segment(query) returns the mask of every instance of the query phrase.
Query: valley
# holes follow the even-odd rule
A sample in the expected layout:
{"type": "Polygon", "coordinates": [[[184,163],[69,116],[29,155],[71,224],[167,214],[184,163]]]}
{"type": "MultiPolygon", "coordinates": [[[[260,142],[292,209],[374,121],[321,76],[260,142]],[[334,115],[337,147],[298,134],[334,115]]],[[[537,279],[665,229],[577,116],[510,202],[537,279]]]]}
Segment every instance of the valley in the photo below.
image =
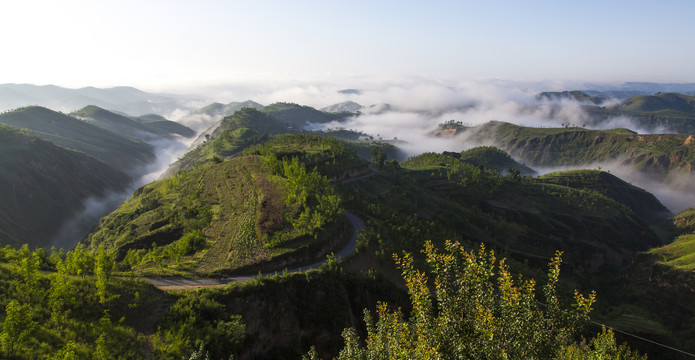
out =
{"type": "Polygon", "coordinates": [[[576,101],[592,121],[586,126],[531,127],[497,120],[474,124],[451,120],[430,128],[413,128],[414,138],[371,132],[368,121],[403,117],[404,129],[413,113],[387,104],[365,106],[345,101],[321,109],[283,101],[266,105],[253,101],[217,102],[190,110],[175,121],[166,119],[163,111],[135,116],[89,104],[67,114],[39,106],[22,107],[0,114],[0,260],[2,324],[0,351],[9,358],[90,358],[177,359],[206,355],[210,358],[345,358],[346,349],[364,354],[389,337],[401,337],[425,350],[449,355],[462,348],[471,357],[484,357],[501,350],[516,358],[574,357],[603,351],[581,339],[599,339],[615,353],[626,340],[631,349],[621,348],[627,358],[639,358],[633,349],[657,359],[684,359],[695,350],[695,282],[694,149],[691,96],[670,93],[629,97],[608,110],[600,106],[606,100],[591,92],[542,93],[537,101],[576,101]],[[50,248],[57,232],[76,214],[91,210],[88,200],[118,192],[126,195],[60,245],[50,248]],[[649,129],[669,128],[671,133],[645,134],[626,128],[597,129],[618,114],[628,114],[649,129]],[[679,201],[648,191],[655,186],[675,194],[679,201]],[[448,150],[412,152],[414,146],[442,147],[448,150]],[[464,337],[449,332],[454,328],[468,331],[464,337]],[[598,323],[616,330],[602,333],[598,323]]]}

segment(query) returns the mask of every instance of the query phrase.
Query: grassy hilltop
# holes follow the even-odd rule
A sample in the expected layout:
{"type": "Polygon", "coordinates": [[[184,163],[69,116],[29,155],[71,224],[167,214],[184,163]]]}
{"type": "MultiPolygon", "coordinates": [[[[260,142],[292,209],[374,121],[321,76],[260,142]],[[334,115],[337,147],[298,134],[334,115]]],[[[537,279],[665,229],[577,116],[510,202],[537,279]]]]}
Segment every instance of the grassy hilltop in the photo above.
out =
{"type": "Polygon", "coordinates": [[[137,190],[132,199],[101,221],[87,241],[94,250],[102,245],[116,254],[116,258],[139,272],[168,274],[187,273],[206,274],[214,272],[248,272],[256,269],[278,270],[315,259],[341,243],[345,230],[338,199],[325,177],[363,164],[354,153],[339,142],[329,138],[286,135],[274,139],[265,145],[248,150],[248,155],[207,163],[191,169],[177,172],[173,177],[149,184],[137,190]],[[163,263],[168,265],[166,272],[160,267],[163,263]]]}

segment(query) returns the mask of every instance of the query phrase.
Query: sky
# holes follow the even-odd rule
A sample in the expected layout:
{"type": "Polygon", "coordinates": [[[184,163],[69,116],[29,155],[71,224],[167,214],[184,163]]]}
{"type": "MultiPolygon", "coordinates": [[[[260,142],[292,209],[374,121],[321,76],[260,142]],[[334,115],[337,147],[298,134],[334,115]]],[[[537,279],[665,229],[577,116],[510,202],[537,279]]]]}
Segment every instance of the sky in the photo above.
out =
{"type": "Polygon", "coordinates": [[[305,81],[344,83],[346,87],[361,80],[412,78],[440,79],[447,81],[498,79],[513,81],[574,81],[618,83],[628,81],[670,82],[695,82],[695,48],[693,44],[695,1],[646,1],[634,0],[596,1],[324,1],[273,1],[157,0],[45,1],[3,1],[0,5],[0,39],[3,50],[0,59],[0,83],[53,84],[68,87],[134,86],[149,91],[163,91],[235,83],[271,81],[305,81]]]}

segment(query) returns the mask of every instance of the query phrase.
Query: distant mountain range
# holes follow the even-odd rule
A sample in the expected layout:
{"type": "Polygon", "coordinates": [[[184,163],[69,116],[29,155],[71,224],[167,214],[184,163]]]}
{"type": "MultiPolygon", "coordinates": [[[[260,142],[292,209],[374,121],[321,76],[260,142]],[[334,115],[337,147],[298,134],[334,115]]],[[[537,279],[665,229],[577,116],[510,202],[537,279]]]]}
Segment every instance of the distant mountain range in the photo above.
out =
{"type": "Polygon", "coordinates": [[[0,110],[6,110],[29,106],[38,105],[65,112],[71,111],[90,105],[95,105],[105,109],[135,115],[150,114],[148,113],[167,114],[182,107],[185,99],[180,96],[148,93],[132,87],[124,87],[102,88],[88,87],[76,89],[71,89],[52,85],[8,84],[0,84],[0,110]]]}

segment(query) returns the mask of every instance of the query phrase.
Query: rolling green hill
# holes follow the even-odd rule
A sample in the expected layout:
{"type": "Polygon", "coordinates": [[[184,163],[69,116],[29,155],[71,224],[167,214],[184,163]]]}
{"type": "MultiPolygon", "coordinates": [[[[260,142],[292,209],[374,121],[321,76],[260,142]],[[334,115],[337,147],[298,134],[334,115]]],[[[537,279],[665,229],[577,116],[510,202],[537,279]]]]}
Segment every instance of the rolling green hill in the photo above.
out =
{"type": "Polygon", "coordinates": [[[173,135],[177,135],[189,137],[195,135],[194,131],[180,124],[166,120],[159,119],[154,121],[146,122],[138,121],[135,119],[117,114],[93,105],[90,105],[70,114],[89,123],[125,136],[136,138],[142,140],[153,140],[159,137],[169,137],[173,135]]]}
{"type": "Polygon", "coordinates": [[[590,124],[598,124],[603,121],[619,116],[626,116],[634,120],[639,127],[648,131],[673,132],[680,134],[695,134],[695,97],[676,93],[660,93],[653,95],[641,95],[628,98],[613,107],[605,107],[589,106],[583,107],[592,119],[590,124]]]}
{"type": "Polygon", "coordinates": [[[469,132],[481,140],[489,139],[516,158],[534,167],[583,166],[595,166],[605,163],[618,164],[683,190],[695,190],[694,172],[695,168],[695,140],[694,136],[670,134],[650,135],[640,135],[625,129],[601,130],[589,130],[581,128],[531,128],[500,122],[491,122],[478,127],[456,129],[469,132]]]}
{"type": "Polygon", "coordinates": [[[348,167],[364,165],[350,150],[335,139],[301,135],[284,135],[248,151],[248,155],[207,163],[175,174],[170,178],[143,186],[125,204],[102,220],[86,241],[95,249],[102,245],[116,254],[118,260],[139,272],[172,274],[183,273],[206,274],[214,272],[241,272],[255,269],[276,270],[309,261],[337,246],[343,240],[344,222],[340,216],[339,199],[333,192],[325,175],[335,175],[348,167]],[[162,260],[168,265],[165,271],[157,267],[162,260]]]}
{"type": "Polygon", "coordinates": [[[40,137],[61,146],[79,151],[100,160],[117,169],[132,173],[154,161],[153,147],[136,139],[126,137],[90,124],[70,116],[37,106],[32,106],[0,114],[0,123],[30,130],[40,137]]]}
{"type": "Polygon", "coordinates": [[[573,91],[551,92],[543,92],[538,95],[538,98],[543,99],[554,100],[563,99],[570,100],[574,100],[585,103],[591,103],[597,105],[605,101],[606,99],[602,97],[598,96],[593,96],[581,91],[575,90],[573,91]]]}
{"type": "Polygon", "coordinates": [[[659,93],[655,95],[643,95],[627,98],[616,108],[620,110],[630,112],[657,112],[666,111],[679,112],[687,114],[695,114],[695,96],[689,96],[677,93],[659,93]]]}
{"type": "Polygon", "coordinates": [[[200,109],[199,113],[203,113],[210,116],[217,116],[224,117],[229,116],[240,110],[244,108],[254,108],[252,109],[262,110],[265,106],[250,100],[240,102],[232,102],[225,104],[217,103],[213,103],[204,107],[200,109]]]}
{"type": "Polygon", "coordinates": [[[342,195],[348,199],[360,199],[355,203],[346,203],[349,208],[363,209],[366,217],[377,220],[370,228],[370,240],[378,243],[376,252],[387,256],[397,249],[415,250],[425,240],[438,240],[454,239],[483,242],[517,255],[521,258],[549,258],[556,249],[563,249],[566,261],[576,267],[592,271],[620,266],[629,262],[633,254],[659,244],[659,240],[643,220],[622,203],[595,190],[575,188],[547,183],[528,177],[502,176],[496,171],[474,166],[448,155],[428,153],[410,159],[401,164],[402,170],[364,180],[354,185],[361,191],[342,195]]]}
{"type": "Polygon", "coordinates": [[[177,122],[168,120],[161,115],[151,114],[146,114],[141,116],[133,118],[136,120],[145,123],[147,126],[157,128],[166,132],[170,134],[176,134],[188,138],[195,136],[195,131],[177,122]]]}
{"type": "Polygon", "coordinates": [[[516,161],[507,153],[498,148],[490,146],[483,146],[470,149],[466,151],[462,151],[458,156],[462,161],[477,166],[481,166],[495,170],[500,173],[506,175],[510,169],[514,169],[518,170],[521,176],[526,176],[537,175],[536,171],[525,165],[521,164],[516,161]]]}
{"type": "Polygon", "coordinates": [[[584,104],[582,108],[588,116],[585,123],[575,125],[598,126],[612,119],[621,117],[631,119],[640,131],[656,132],[672,132],[680,134],[695,134],[695,96],[691,96],[673,92],[657,93],[653,95],[637,94],[620,100],[617,104],[608,106],[601,106],[606,100],[603,95],[611,96],[610,92],[604,94],[592,92],[575,91],[549,92],[539,93],[538,98],[551,100],[564,99],[577,101],[584,104]]]}
{"type": "MultiPolygon", "coordinates": [[[[286,105],[290,110],[288,119],[293,118],[289,122],[277,119],[275,115],[285,110],[276,110],[268,112],[261,111],[251,108],[244,108],[223,119],[215,130],[207,135],[206,140],[183,156],[166,171],[164,177],[169,176],[178,170],[191,168],[207,162],[216,161],[241,154],[247,148],[264,142],[273,136],[280,134],[293,133],[300,130],[292,125],[299,122],[294,116],[300,116],[304,112],[325,114],[308,107],[302,107],[298,110],[293,104],[286,105]]],[[[353,163],[356,159],[337,159],[340,164],[346,160],[353,163]]],[[[338,146],[342,149],[337,140],[332,142],[332,146],[338,146]]],[[[305,139],[315,139],[318,137],[308,137],[305,139]]],[[[329,132],[320,135],[333,135],[329,132]]],[[[326,174],[331,177],[336,174],[326,174]]],[[[353,164],[347,164],[348,168],[353,164]]]]}
{"type": "Polygon", "coordinates": [[[571,171],[554,172],[535,178],[541,183],[548,183],[568,186],[574,188],[594,190],[625,205],[648,224],[658,224],[670,217],[673,214],[657,200],[651,193],[632,185],[609,173],[598,170],[575,170],[571,171]]]}
{"type": "Polygon", "coordinates": [[[0,244],[17,246],[26,243],[33,247],[49,245],[51,238],[58,230],[63,222],[84,208],[83,203],[88,197],[104,195],[107,190],[120,191],[128,185],[129,180],[126,175],[89,156],[57,146],[34,135],[28,131],[15,128],[5,125],[0,125],[0,244]]]}
{"type": "Polygon", "coordinates": [[[223,119],[212,133],[208,134],[198,146],[185,154],[167,169],[163,177],[170,176],[176,171],[193,167],[211,161],[215,161],[238,154],[244,149],[252,145],[257,144],[267,139],[269,135],[280,133],[288,131],[287,127],[282,125],[275,119],[253,108],[242,108],[242,109],[223,119]]]}
{"type": "Polygon", "coordinates": [[[295,129],[301,129],[309,123],[326,123],[334,120],[338,120],[346,117],[352,115],[351,113],[343,112],[334,113],[321,111],[308,106],[303,106],[292,103],[285,103],[279,102],[267,106],[262,109],[262,111],[268,114],[283,124],[291,127],[295,129]]]}

